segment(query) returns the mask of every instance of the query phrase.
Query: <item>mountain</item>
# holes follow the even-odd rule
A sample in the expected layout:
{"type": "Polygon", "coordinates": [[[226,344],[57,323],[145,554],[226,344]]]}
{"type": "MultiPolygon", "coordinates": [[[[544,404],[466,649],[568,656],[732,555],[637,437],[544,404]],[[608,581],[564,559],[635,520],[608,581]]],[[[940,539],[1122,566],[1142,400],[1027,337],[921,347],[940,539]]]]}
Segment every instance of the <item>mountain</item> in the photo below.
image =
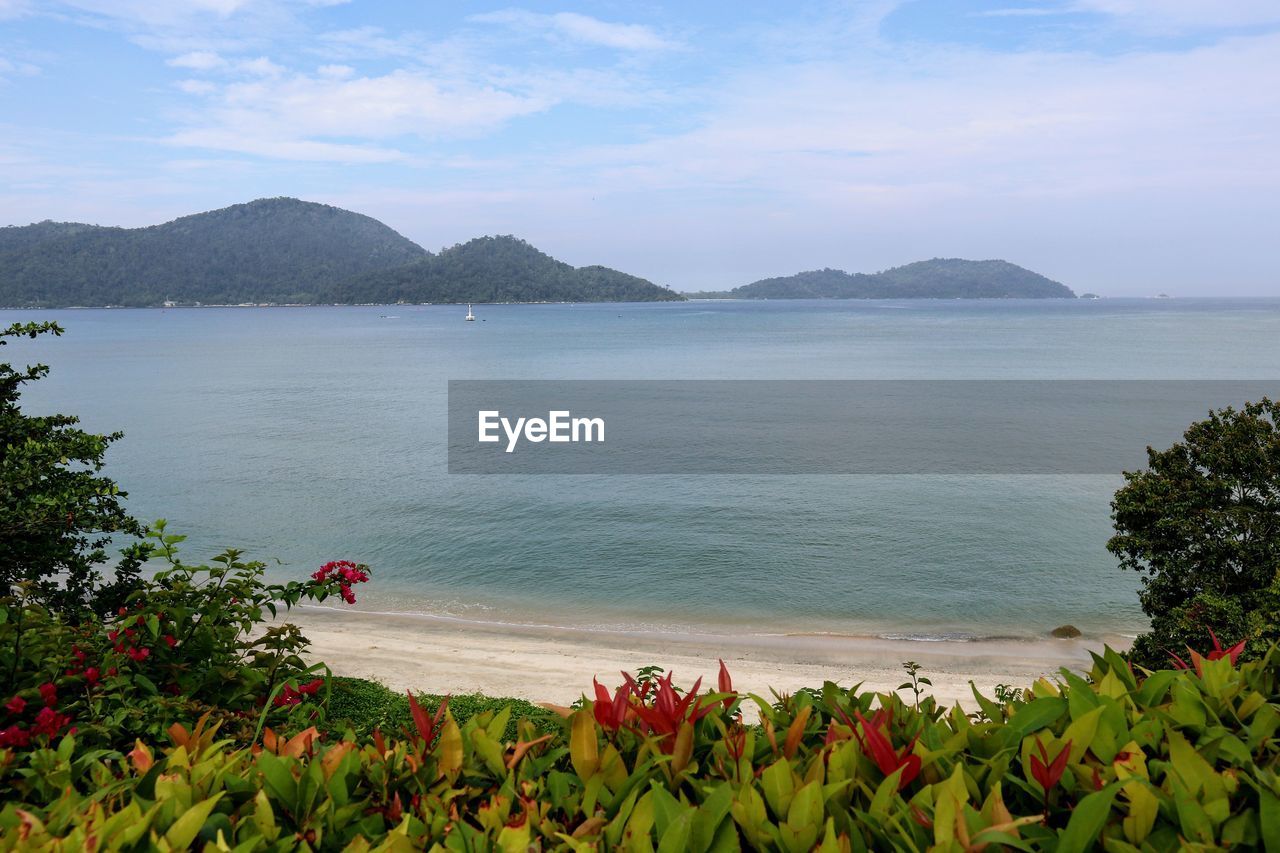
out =
{"type": "Polygon", "coordinates": [[[522,240],[510,236],[480,237],[396,268],[369,273],[322,292],[321,301],[363,303],[432,302],[671,301],[685,298],[647,280],[601,266],[575,267],[552,258],[522,240]]]}
{"type": "Polygon", "coordinates": [[[307,301],[319,285],[410,262],[426,254],[423,249],[372,218],[333,207],[286,198],[272,198],[184,217],[161,225],[131,229],[48,222],[0,229],[0,304],[44,306],[157,305],[164,301],[219,303],[307,301]]]}
{"type": "Polygon", "coordinates": [[[872,274],[850,273],[829,268],[798,273],[791,276],[763,279],[728,291],[690,295],[708,297],[757,299],[834,298],[848,299],[931,298],[1074,298],[1075,294],[1066,286],[1014,264],[1001,260],[932,259],[913,263],[872,274]]]}
{"type": "Polygon", "coordinates": [[[575,269],[512,237],[482,238],[433,255],[375,219],[335,207],[287,198],[272,198],[184,217],[161,225],[133,229],[48,221],[26,226],[0,227],[0,306],[31,307],[124,305],[153,307],[167,301],[210,304],[432,301],[602,301],[684,299],[679,295],[644,280],[600,266],[575,269]]]}

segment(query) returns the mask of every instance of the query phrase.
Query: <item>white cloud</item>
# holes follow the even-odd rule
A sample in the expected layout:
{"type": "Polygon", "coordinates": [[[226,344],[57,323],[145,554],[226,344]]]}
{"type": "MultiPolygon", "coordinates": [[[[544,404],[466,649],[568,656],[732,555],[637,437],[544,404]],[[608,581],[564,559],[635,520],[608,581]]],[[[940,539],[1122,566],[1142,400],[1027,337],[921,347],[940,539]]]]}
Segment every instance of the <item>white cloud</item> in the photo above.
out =
{"type": "Polygon", "coordinates": [[[268,57],[257,57],[257,58],[236,63],[236,70],[252,75],[271,77],[279,76],[285,73],[285,68],[273,62],[268,57]]]}
{"type": "Polygon", "coordinates": [[[511,119],[547,108],[549,102],[541,98],[460,81],[440,80],[409,71],[395,71],[382,76],[364,77],[294,74],[275,74],[223,86],[200,115],[200,122],[166,138],[168,144],[235,151],[282,159],[381,162],[404,159],[404,155],[394,149],[348,143],[348,139],[384,140],[407,135],[426,139],[469,135],[488,130],[511,119]]]}
{"type": "Polygon", "coordinates": [[[317,75],[321,77],[335,79],[343,79],[351,77],[355,73],[355,69],[348,65],[336,64],[330,64],[317,67],[317,75]]]}
{"type": "Polygon", "coordinates": [[[0,0],[0,20],[11,19],[21,17],[33,11],[31,3],[27,0],[0,0]]]}
{"type": "Polygon", "coordinates": [[[206,71],[224,67],[227,63],[218,53],[210,51],[192,51],[170,59],[166,61],[167,65],[175,67],[206,71]]]}
{"type": "Polygon", "coordinates": [[[1273,155],[1280,132],[1280,90],[1256,85],[1258,80],[1280,78],[1280,35],[1237,39],[1193,51],[1103,57],[1072,53],[931,52],[914,57],[863,58],[743,72],[714,96],[716,106],[701,127],[683,134],[571,154],[567,160],[610,172],[613,182],[657,188],[738,187],[802,197],[852,200],[881,188],[922,202],[940,195],[1030,194],[1035,195],[1081,194],[1147,187],[1280,186],[1280,164],[1273,155]]]}
{"type": "Polygon", "coordinates": [[[978,17],[1042,17],[1055,16],[1069,13],[1071,9],[1033,7],[1011,7],[978,11],[972,14],[978,17]]]}
{"type": "Polygon", "coordinates": [[[39,73],[39,67],[29,62],[16,59],[12,59],[4,56],[0,56],[0,81],[9,76],[22,76],[26,77],[33,76],[39,73]]]}
{"type": "Polygon", "coordinates": [[[581,13],[565,12],[545,14],[516,9],[474,15],[469,20],[480,23],[492,23],[551,34],[572,42],[627,51],[657,51],[673,48],[675,44],[662,37],[652,28],[644,25],[607,22],[581,13]]]}
{"type": "Polygon", "coordinates": [[[62,0],[63,5],[82,11],[117,20],[152,26],[166,26],[189,21],[198,17],[228,18],[253,5],[256,0],[62,0]]]}
{"type": "Polygon", "coordinates": [[[250,134],[215,128],[181,131],[161,141],[174,146],[212,149],[253,155],[261,157],[295,161],[357,163],[387,163],[406,159],[404,154],[393,149],[370,146],[335,143],[271,135],[260,132],[250,134]]]}
{"type": "Polygon", "coordinates": [[[179,90],[194,95],[201,96],[209,94],[217,90],[216,85],[208,81],[191,79],[177,81],[176,85],[179,90]]]}
{"type": "Polygon", "coordinates": [[[1074,7],[1080,10],[1098,12],[1112,16],[1124,23],[1146,31],[1159,32],[1182,31],[1209,28],[1226,28],[1260,26],[1280,24],[1280,4],[1272,0],[1076,0],[1074,7]]]}

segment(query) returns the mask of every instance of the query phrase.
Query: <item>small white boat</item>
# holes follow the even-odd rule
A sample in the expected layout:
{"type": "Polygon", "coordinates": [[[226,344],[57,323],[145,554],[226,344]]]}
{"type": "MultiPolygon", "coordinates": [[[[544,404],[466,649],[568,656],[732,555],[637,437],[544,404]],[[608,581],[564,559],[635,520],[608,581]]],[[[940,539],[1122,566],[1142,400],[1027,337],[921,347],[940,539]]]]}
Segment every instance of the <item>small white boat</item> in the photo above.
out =
{"type": "Polygon", "coordinates": [[[470,303],[468,303],[468,310],[467,314],[465,318],[466,321],[473,321],[476,319],[472,311],[472,307],[470,303]]]}

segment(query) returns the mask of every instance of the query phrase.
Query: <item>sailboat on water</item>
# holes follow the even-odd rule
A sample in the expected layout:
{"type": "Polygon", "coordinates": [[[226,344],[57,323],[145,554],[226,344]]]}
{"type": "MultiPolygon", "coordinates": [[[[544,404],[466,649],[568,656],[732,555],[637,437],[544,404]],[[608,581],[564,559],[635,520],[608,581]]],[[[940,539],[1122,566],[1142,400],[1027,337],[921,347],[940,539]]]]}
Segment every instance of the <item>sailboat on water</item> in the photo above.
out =
{"type": "Polygon", "coordinates": [[[474,321],[475,317],[472,310],[472,305],[468,302],[468,311],[465,318],[466,321],[474,321]]]}

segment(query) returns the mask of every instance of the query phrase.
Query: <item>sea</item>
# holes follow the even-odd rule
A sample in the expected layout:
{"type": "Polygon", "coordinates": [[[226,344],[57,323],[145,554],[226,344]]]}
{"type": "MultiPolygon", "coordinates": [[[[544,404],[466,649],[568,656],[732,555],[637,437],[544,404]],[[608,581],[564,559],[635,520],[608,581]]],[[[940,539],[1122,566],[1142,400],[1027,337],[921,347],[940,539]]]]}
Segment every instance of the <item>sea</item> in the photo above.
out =
{"type": "Polygon", "coordinates": [[[448,473],[445,437],[448,379],[1267,379],[1280,377],[1280,299],[1103,299],[1097,300],[715,301],[638,304],[477,305],[472,323],[460,306],[122,309],[0,311],[0,322],[54,319],[66,329],[64,337],[14,341],[0,353],[4,361],[50,364],[51,375],[29,387],[23,398],[28,413],[76,413],[88,430],[125,433],[109,451],[105,471],[128,493],[127,506],[140,520],[167,519],[170,531],[187,535],[182,559],[200,563],[231,547],[267,564],[272,579],[302,578],[329,559],[356,559],[374,569],[356,607],[377,612],[420,613],[478,622],[664,633],[823,634],[940,640],[1040,637],[1057,625],[1073,624],[1090,636],[1134,635],[1146,626],[1136,596],[1140,578],[1119,568],[1105,546],[1111,532],[1110,503],[1123,472],[1105,475],[580,475],[468,476],[448,473]]]}

